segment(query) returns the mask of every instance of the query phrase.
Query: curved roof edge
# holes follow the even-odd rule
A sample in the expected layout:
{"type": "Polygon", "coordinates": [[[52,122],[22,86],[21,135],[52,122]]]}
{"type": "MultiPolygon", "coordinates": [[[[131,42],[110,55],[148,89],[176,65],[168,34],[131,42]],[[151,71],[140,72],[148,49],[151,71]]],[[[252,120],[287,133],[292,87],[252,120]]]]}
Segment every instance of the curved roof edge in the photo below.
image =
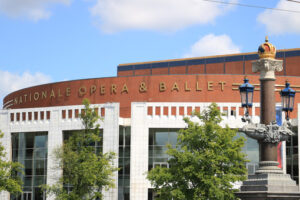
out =
{"type": "MultiPolygon", "coordinates": [[[[202,59],[213,58],[228,57],[235,56],[252,55],[257,54],[258,57],[258,53],[256,52],[247,52],[249,53],[245,53],[227,54],[218,55],[208,56],[196,57],[188,58],[170,59],[154,61],[139,62],[127,63],[119,64],[118,67],[126,66],[131,65],[136,65],[146,64],[157,63],[166,62],[183,61],[193,60],[202,59]]],[[[277,54],[281,52],[296,51],[300,51],[300,48],[293,48],[289,49],[283,49],[277,50],[277,54]]]]}

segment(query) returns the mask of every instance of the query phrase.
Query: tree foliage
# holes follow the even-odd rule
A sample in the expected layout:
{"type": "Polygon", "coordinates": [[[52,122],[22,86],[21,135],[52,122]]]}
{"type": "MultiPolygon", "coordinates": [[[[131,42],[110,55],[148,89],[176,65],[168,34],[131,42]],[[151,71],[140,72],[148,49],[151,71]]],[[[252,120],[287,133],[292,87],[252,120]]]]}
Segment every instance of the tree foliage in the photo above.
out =
{"type": "MultiPolygon", "coordinates": [[[[0,192],[2,191],[6,191],[12,193],[10,194],[14,194],[22,192],[22,182],[19,176],[17,176],[17,173],[22,173],[22,166],[20,163],[16,162],[6,161],[5,159],[5,155],[4,148],[0,142],[0,192]]],[[[0,139],[3,138],[3,134],[0,130],[0,139]]]]}
{"type": "Polygon", "coordinates": [[[85,99],[83,103],[85,107],[83,112],[80,116],[84,129],[84,130],[78,132],[74,132],[64,144],[63,146],[55,151],[55,154],[61,169],[63,169],[63,174],[58,183],[54,185],[45,187],[48,194],[54,194],[57,200],[84,200],[103,199],[101,191],[115,186],[112,178],[113,172],[117,170],[112,164],[115,157],[113,152],[106,153],[98,152],[95,149],[94,144],[101,141],[99,125],[97,122],[99,118],[97,113],[89,106],[89,101],[85,99]],[[71,191],[67,191],[65,186],[71,186],[71,191]]]}
{"type": "Polygon", "coordinates": [[[236,130],[233,130],[228,127],[222,128],[219,124],[221,121],[221,116],[216,104],[211,104],[208,109],[201,113],[194,113],[201,120],[200,124],[193,122],[188,118],[183,119],[187,125],[187,129],[181,129],[178,134],[177,144],[176,149],[167,144],[168,149],[166,153],[172,157],[168,162],[170,167],[168,168],[156,167],[149,171],[147,176],[159,198],[156,199],[167,200],[228,200],[235,199],[233,187],[232,183],[239,181],[244,180],[247,172],[245,164],[247,162],[245,154],[241,152],[245,139],[241,137],[235,140],[236,130]]]}

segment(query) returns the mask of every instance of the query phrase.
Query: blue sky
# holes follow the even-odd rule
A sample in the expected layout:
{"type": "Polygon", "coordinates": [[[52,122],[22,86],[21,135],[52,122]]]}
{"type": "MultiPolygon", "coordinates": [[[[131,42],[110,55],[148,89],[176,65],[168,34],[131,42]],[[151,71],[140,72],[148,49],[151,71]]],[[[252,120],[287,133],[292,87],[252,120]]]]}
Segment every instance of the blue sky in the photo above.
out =
{"type": "Polygon", "coordinates": [[[219,0],[225,2],[253,5],[272,8],[298,11],[298,13],[280,11],[223,4],[202,0],[0,0],[0,99],[10,92],[26,87],[43,83],[77,79],[116,76],[118,64],[124,63],[223,54],[256,51],[258,46],[264,41],[264,36],[268,35],[270,40],[278,49],[293,48],[300,48],[300,3],[291,2],[286,0],[219,0]]]}

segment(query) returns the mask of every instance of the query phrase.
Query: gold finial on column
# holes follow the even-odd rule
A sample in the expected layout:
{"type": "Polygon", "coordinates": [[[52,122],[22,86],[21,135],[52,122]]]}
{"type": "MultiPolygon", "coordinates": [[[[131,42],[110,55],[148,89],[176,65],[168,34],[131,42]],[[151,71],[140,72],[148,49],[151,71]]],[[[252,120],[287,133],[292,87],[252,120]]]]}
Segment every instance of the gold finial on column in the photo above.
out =
{"type": "Polygon", "coordinates": [[[270,43],[269,42],[268,36],[265,37],[265,42],[259,46],[258,51],[259,57],[262,58],[271,58],[275,59],[276,53],[276,49],[274,45],[270,43]]]}

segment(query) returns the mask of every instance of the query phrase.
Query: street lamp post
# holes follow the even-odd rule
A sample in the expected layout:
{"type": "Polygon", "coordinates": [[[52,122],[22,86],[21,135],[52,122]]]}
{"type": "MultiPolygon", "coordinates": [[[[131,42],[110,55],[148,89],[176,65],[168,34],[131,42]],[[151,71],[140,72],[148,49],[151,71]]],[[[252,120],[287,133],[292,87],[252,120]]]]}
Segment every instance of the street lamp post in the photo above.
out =
{"type": "MultiPolygon", "coordinates": [[[[282,66],[283,60],[275,60],[276,48],[269,42],[267,36],[265,43],[259,46],[258,52],[260,59],[252,62],[252,72],[260,72],[260,123],[256,124],[252,123],[251,118],[247,116],[249,104],[243,102],[251,102],[252,106],[253,90],[252,93],[245,94],[245,84],[250,82],[245,78],[244,84],[240,86],[240,89],[242,101],[242,106],[246,108],[246,118],[244,121],[248,123],[239,131],[246,133],[245,134],[249,137],[256,139],[259,144],[259,166],[254,175],[249,175],[247,180],[243,182],[240,191],[236,193],[236,196],[243,200],[300,200],[300,195],[299,188],[296,184],[296,182],[292,180],[288,174],[284,174],[282,170],[278,167],[277,156],[277,146],[279,142],[287,140],[293,133],[288,127],[288,123],[285,123],[281,126],[277,125],[276,121],[275,98],[275,71],[282,71],[282,66]],[[248,97],[248,100],[243,101],[243,97],[248,97]]],[[[288,120],[289,113],[292,109],[295,95],[295,91],[290,88],[287,84],[286,88],[281,91],[283,111],[285,111],[288,120]]]]}

